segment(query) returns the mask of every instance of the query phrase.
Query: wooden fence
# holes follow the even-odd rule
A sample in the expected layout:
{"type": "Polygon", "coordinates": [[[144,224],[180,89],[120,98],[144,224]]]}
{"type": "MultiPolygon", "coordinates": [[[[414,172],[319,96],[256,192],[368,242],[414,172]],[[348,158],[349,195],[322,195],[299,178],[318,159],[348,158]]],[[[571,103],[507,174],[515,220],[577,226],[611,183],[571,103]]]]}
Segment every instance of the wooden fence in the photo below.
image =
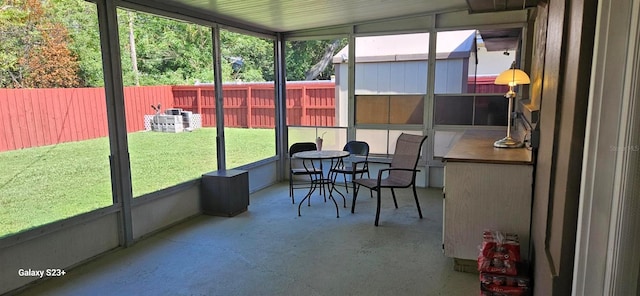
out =
{"type": "MultiPolygon", "coordinates": [[[[3,117],[0,121],[0,151],[13,150],[95,138],[108,136],[105,93],[103,88],[85,88],[61,89],[0,89],[0,113],[3,117]]],[[[128,133],[144,129],[144,114],[149,112],[151,103],[161,103],[167,106],[172,106],[171,86],[154,86],[152,87],[128,87],[124,89],[127,124],[128,133]]]]}
{"type": "MultiPolygon", "coordinates": [[[[76,88],[74,89],[0,89],[0,151],[6,151],[109,136],[104,88],[76,88]]],[[[150,105],[161,104],[161,109],[179,108],[201,114],[203,127],[212,127],[216,125],[214,92],[213,85],[198,85],[194,86],[160,86],[128,87],[124,88],[127,133],[144,130],[144,115],[155,114],[150,105]]],[[[225,84],[223,87],[225,126],[232,127],[259,128],[273,128],[275,124],[275,96],[273,83],[253,83],[249,84],[225,84]]],[[[335,118],[335,84],[331,82],[288,82],[287,87],[287,125],[320,126],[333,126],[335,118]]],[[[482,93],[506,92],[505,87],[493,85],[493,78],[472,81],[468,84],[476,84],[476,92],[482,93]]]]}
{"type": "MultiPolygon", "coordinates": [[[[109,136],[104,88],[77,88],[75,89],[0,89],[0,113],[3,117],[0,121],[0,151],[6,151],[109,136]]],[[[160,86],[128,87],[124,88],[127,133],[144,130],[144,115],[155,114],[150,105],[161,104],[161,109],[179,108],[201,114],[204,127],[216,126],[214,92],[213,86],[199,85],[197,86],[160,86]]],[[[225,127],[272,128],[275,126],[275,100],[273,83],[256,83],[250,84],[224,85],[223,91],[225,114],[225,127]]],[[[319,82],[297,83],[287,83],[287,125],[333,125],[335,116],[335,85],[331,82],[319,82]]]]}
{"type": "Polygon", "coordinates": [[[494,84],[496,76],[483,76],[479,77],[469,77],[467,83],[467,91],[473,93],[506,93],[508,90],[508,86],[504,85],[498,85],[494,84]]]}
{"type": "MultiPolygon", "coordinates": [[[[272,83],[255,83],[253,84],[224,85],[223,89],[225,126],[234,127],[259,128],[275,128],[275,95],[272,83]]],[[[335,118],[335,84],[331,82],[313,82],[299,83],[293,82],[287,84],[287,125],[308,125],[333,126],[335,118]]],[[[202,118],[203,126],[215,126],[215,106],[213,85],[197,85],[195,86],[173,86],[174,107],[200,114],[202,118]]]]}

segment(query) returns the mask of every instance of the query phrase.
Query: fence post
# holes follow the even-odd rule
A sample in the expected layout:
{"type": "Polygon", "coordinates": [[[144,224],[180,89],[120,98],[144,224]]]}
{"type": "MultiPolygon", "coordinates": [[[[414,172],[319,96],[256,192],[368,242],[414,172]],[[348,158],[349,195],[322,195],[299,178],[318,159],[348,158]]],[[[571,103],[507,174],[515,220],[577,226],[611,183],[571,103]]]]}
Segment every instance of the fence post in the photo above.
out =
{"type": "Polygon", "coordinates": [[[199,86],[195,86],[197,87],[196,92],[197,90],[196,101],[196,113],[198,114],[202,114],[201,94],[201,87],[199,86]]]}
{"type": "Polygon", "coordinates": [[[248,128],[252,128],[252,116],[251,118],[252,112],[252,87],[250,86],[248,86],[247,91],[246,105],[247,113],[247,126],[248,128]]]}
{"type": "Polygon", "coordinates": [[[306,85],[302,85],[301,108],[301,125],[305,126],[309,124],[309,122],[306,112],[307,114],[307,90],[306,85]]]}

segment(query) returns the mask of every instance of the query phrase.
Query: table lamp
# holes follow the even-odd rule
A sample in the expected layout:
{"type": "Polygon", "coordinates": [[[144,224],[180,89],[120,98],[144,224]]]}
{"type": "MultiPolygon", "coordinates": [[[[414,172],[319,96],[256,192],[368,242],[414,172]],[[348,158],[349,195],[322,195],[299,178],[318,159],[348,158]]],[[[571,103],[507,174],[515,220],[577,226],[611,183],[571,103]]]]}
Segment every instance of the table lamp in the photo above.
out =
{"type": "Polygon", "coordinates": [[[501,73],[495,80],[494,84],[499,85],[509,85],[509,91],[504,96],[509,100],[508,109],[508,121],[507,134],[505,138],[498,140],[494,142],[494,147],[501,148],[518,148],[523,146],[523,143],[512,138],[510,134],[511,132],[512,112],[513,100],[516,96],[516,93],[513,88],[518,85],[529,84],[530,80],[529,76],[523,71],[519,69],[511,68],[501,73]]]}

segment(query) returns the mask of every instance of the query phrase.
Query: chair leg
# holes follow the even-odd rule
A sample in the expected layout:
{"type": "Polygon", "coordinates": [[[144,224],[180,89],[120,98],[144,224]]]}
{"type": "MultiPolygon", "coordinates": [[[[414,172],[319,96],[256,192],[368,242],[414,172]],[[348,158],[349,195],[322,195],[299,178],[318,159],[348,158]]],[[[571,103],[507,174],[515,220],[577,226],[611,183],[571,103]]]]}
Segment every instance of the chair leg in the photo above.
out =
{"type": "Polygon", "coordinates": [[[293,178],[292,174],[290,172],[289,181],[289,193],[292,200],[292,203],[295,204],[294,195],[293,186],[293,182],[292,178],[293,178]]]}
{"type": "MultiPolygon", "coordinates": [[[[320,171],[321,173],[318,175],[315,176],[319,179],[318,180],[325,178],[323,176],[324,172],[323,167],[323,163],[321,159],[319,165],[320,171]]],[[[325,187],[323,183],[320,183],[320,190],[322,193],[324,200],[325,204],[327,200],[326,197],[326,191],[325,187]]],[[[315,171],[315,166],[314,169],[315,171]]]]}
{"type": "MultiPolygon", "coordinates": [[[[373,198],[373,191],[370,187],[369,189],[370,193],[370,197],[373,198]]],[[[371,179],[369,178],[371,178],[368,170],[366,172],[367,174],[367,178],[371,179]]],[[[361,177],[364,176],[364,172],[363,174],[362,172],[361,177]]]]}
{"type": "Polygon", "coordinates": [[[380,192],[381,194],[381,188],[378,187],[377,194],[377,207],[375,221],[375,226],[378,226],[380,212],[381,202],[380,192]]]}
{"type": "MultiPolygon", "coordinates": [[[[311,179],[310,187],[311,186],[310,192],[313,192],[315,189],[317,185],[318,184],[314,183],[311,179]]],[[[307,197],[308,205],[310,208],[310,203],[311,197],[310,195],[308,199],[307,197]]],[[[310,177],[311,178],[312,178],[311,174],[310,177]]],[[[326,203],[326,198],[325,201],[326,203]]]]}
{"type": "Polygon", "coordinates": [[[343,179],[346,193],[348,193],[348,185],[346,175],[347,174],[343,173],[343,179]]]}
{"type": "Polygon", "coordinates": [[[394,203],[396,210],[398,207],[398,206],[395,193],[393,188],[390,188],[391,190],[394,203]]]}
{"type": "Polygon", "coordinates": [[[355,213],[354,212],[356,201],[357,196],[360,186],[359,184],[356,188],[356,184],[354,181],[353,186],[353,192],[352,204],[351,213],[355,213]]]}
{"type": "MultiPolygon", "coordinates": [[[[326,194],[327,192],[325,188],[325,184],[322,182],[321,182],[317,185],[319,185],[319,191],[322,196],[323,196],[324,200],[325,204],[327,200],[326,198],[326,194]]],[[[321,172],[321,174],[316,174],[315,176],[316,180],[320,181],[325,178],[323,176],[321,172]]],[[[313,180],[314,176],[310,175],[311,181],[313,184],[313,180]]],[[[321,162],[320,167],[322,170],[322,164],[321,162]]],[[[315,170],[315,167],[314,168],[315,170]]]]}
{"type": "Polygon", "coordinates": [[[416,204],[418,211],[420,219],[424,218],[423,217],[420,206],[417,195],[416,190],[415,184],[413,184],[413,190],[414,198],[416,202],[416,204]]]}

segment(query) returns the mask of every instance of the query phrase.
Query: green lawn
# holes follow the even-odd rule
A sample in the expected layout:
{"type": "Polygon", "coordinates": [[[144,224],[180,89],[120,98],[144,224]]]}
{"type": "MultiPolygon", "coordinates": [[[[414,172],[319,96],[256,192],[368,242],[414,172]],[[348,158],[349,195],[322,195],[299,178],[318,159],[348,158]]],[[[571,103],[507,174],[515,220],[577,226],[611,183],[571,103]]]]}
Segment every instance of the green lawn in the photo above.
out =
{"type": "MultiPolygon", "coordinates": [[[[107,137],[89,140],[6,152],[0,152],[0,208],[0,237],[107,206],[112,204],[109,161],[109,143],[107,137]]],[[[204,173],[216,170],[216,128],[203,128],[192,132],[174,133],[143,132],[131,133],[128,138],[131,161],[133,195],[136,197],[200,177],[204,173]]],[[[231,129],[225,129],[225,137],[227,144],[227,168],[233,168],[275,155],[275,131],[267,129],[231,129]]]]}

